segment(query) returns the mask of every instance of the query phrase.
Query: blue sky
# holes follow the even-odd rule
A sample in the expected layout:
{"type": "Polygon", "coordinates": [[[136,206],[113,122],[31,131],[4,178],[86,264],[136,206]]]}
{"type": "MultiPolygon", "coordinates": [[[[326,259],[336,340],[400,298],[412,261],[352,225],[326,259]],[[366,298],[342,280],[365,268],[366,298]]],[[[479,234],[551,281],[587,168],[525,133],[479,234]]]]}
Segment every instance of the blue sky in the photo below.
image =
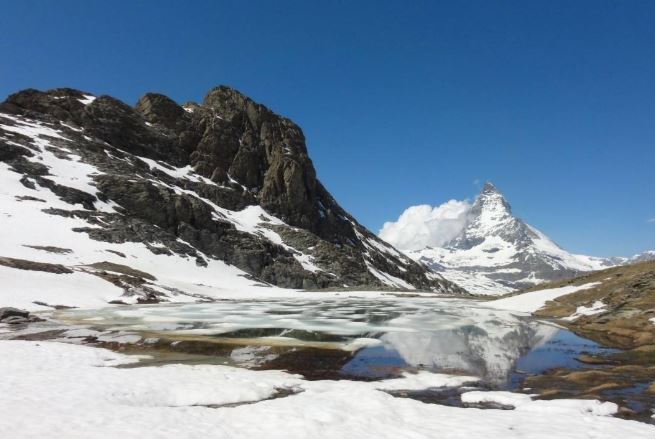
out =
{"type": "Polygon", "coordinates": [[[655,4],[651,1],[395,1],[193,1],[4,1],[0,2],[0,98],[20,89],[68,86],[100,94],[110,94],[132,104],[146,91],[159,91],[180,102],[201,100],[208,88],[221,84],[231,85],[298,123],[304,130],[319,177],[344,207],[375,232],[411,204],[440,204],[449,199],[472,198],[478,189],[476,181],[492,180],[512,203],[515,213],[572,251],[598,255],[626,255],[655,246],[655,195],[655,4]]]}

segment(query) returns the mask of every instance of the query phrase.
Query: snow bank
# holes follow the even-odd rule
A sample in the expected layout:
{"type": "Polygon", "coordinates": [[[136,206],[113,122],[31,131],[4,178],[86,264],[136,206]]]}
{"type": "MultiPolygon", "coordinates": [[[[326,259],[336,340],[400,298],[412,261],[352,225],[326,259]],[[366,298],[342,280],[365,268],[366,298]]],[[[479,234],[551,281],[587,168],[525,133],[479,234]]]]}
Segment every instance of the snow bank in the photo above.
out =
{"type": "Polygon", "coordinates": [[[496,403],[505,406],[513,407],[518,411],[527,411],[543,413],[568,413],[572,411],[577,411],[581,414],[590,414],[596,416],[610,416],[616,414],[618,410],[618,406],[614,403],[595,400],[567,400],[563,399],[557,400],[533,400],[530,395],[499,391],[493,391],[487,392],[479,391],[465,392],[460,396],[463,403],[496,403]]]}
{"type": "Polygon", "coordinates": [[[412,373],[404,372],[402,377],[399,378],[386,380],[376,383],[375,388],[379,390],[422,390],[434,388],[453,387],[457,387],[479,381],[479,377],[450,375],[433,373],[426,371],[420,371],[417,373],[412,373]]]}
{"type": "Polygon", "coordinates": [[[110,300],[125,300],[122,289],[98,277],[88,273],[78,272],[60,274],[38,271],[28,271],[0,266],[0,306],[11,306],[32,311],[42,310],[47,308],[34,302],[40,302],[50,305],[72,305],[90,308],[105,307],[110,300]]]}
{"type": "Polygon", "coordinates": [[[482,438],[603,438],[628,437],[632,439],[651,438],[655,435],[655,428],[650,425],[603,416],[612,412],[613,407],[593,401],[530,401],[524,396],[512,398],[517,405],[515,410],[490,410],[468,409],[427,404],[405,398],[397,398],[376,389],[381,383],[342,381],[306,381],[281,371],[252,371],[224,366],[198,366],[182,365],[119,369],[108,366],[133,362],[133,358],[101,349],[47,342],[3,341],[0,345],[0,414],[0,431],[10,431],[13,438],[64,437],[68,439],[193,438],[282,438],[286,439],[325,438],[482,438]],[[276,394],[280,388],[301,392],[284,398],[262,400],[276,394]]]}
{"type": "Polygon", "coordinates": [[[593,282],[578,286],[569,286],[557,288],[540,290],[532,292],[525,293],[510,297],[487,302],[486,305],[492,308],[531,313],[543,307],[548,301],[553,300],[561,296],[569,294],[586,289],[592,288],[600,284],[600,282],[593,282]]]}

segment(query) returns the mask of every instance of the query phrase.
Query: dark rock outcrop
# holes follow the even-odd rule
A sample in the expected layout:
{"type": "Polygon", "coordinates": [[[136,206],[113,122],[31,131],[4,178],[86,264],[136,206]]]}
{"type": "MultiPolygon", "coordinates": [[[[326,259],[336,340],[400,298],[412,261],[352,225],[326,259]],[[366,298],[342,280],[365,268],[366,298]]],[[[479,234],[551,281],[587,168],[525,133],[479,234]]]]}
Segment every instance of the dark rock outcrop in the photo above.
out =
{"type": "Polygon", "coordinates": [[[0,321],[4,321],[6,319],[10,317],[18,317],[27,318],[29,314],[29,312],[15,308],[11,307],[3,307],[5,308],[0,308],[0,321]]]}
{"type": "Polygon", "coordinates": [[[0,310],[0,323],[12,325],[23,324],[35,322],[43,321],[43,319],[31,314],[27,311],[11,307],[2,307],[0,310]]]}

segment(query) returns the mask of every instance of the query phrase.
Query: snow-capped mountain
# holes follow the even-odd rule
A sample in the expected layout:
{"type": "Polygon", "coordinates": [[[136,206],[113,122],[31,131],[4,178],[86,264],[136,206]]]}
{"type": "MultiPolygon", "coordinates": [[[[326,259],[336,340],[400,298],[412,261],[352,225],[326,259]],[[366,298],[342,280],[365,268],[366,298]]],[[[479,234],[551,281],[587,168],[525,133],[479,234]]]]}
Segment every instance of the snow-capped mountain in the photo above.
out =
{"type": "Polygon", "coordinates": [[[210,90],[202,103],[179,105],[165,96],[148,92],[132,107],[107,95],[98,97],[73,89],[27,90],[12,95],[0,105],[0,265],[2,283],[15,282],[16,298],[28,283],[48,276],[50,288],[35,289],[45,292],[62,279],[71,278],[71,283],[64,283],[50,303],[62,303],[74,280],[106,301],[169,300],[181,293],[201,298],[213,288],[242,288],[244,284],[293,288],[356,287],[420,289],[463,294],[457,286],[419,264],[375,236],[342,209],[317,178],[300,127],[227,86],[210,90]],[[124,293],[124,298],[116,299],[114,289],[124,293]],[[95,276],[104,287],[89,281],[95,276]]]}
{"type": "Polygon", "coordinates": [[[634,263],[650,261],[655,260],[655,251],[653,250],[649,250],[635,255],[630,258],[626,258],[626,263],[634,263]]]}
{"type": "Polygon", "coordinates": [[[542,232],[513,216],[510,205],[492,183],[486,183],[470,210],[467,224],[458,236],[448,242],[442,247],[432,247],[406,252],[413,258],[424,263],[450,280],[477,294],[500,294],[531,286],[546,281],[572,277],[584,271],[597,270],[624,262],[617,258],[602,258],[573,254],[562,249],[542,232]]]}

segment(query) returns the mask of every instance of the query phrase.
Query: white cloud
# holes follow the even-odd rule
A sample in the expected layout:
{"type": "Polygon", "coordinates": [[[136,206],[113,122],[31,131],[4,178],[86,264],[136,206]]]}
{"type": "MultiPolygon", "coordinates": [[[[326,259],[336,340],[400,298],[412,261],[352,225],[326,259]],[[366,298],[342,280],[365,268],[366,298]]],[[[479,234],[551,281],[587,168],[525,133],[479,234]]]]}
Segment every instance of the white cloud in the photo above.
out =
{"type": "Polygon", "coordinates": [[[379,232],[379,236],[396,247],[403,250],[415,250],[424,248],[428,246],[441,246],[458,235],[466,226],[471,205],[468,201],[451,200],[438,206],[422,205],[412,206],[406,209],[395,222],[386,222],[379,232]]]}
{"type": "Polygon", "coordinates": [[[646,221],[649,223],[655,223],[655,218],[651,218],[646,221]]]}

